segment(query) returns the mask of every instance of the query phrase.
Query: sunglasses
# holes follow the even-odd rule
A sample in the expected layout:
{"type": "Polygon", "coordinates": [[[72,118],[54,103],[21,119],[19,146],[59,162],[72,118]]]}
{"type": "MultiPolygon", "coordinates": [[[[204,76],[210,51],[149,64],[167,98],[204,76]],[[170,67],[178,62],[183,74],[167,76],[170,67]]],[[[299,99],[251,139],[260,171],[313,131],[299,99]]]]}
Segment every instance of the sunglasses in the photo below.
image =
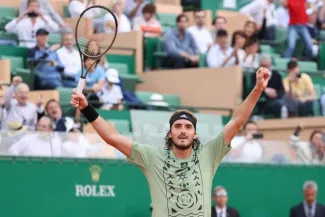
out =
{"type": "Polygon", "coordinates": [[[218,197],[227,197],[228,196],[227,193],[216,193],[215,196],[218,197]]]}

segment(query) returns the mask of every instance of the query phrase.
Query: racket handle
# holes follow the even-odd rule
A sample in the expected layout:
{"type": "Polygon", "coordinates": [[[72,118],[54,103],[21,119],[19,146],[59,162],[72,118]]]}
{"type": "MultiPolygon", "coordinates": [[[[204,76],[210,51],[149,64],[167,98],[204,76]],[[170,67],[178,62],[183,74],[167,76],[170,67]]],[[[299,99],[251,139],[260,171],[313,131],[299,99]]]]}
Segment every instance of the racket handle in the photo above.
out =
{"type": "Polygon", "coordinates": [[[84,78],[80,78],[79,83],[78,81],[77,91],[78,93],[82,93],[82,91],[85,85],[86,80],[84,78]]]}

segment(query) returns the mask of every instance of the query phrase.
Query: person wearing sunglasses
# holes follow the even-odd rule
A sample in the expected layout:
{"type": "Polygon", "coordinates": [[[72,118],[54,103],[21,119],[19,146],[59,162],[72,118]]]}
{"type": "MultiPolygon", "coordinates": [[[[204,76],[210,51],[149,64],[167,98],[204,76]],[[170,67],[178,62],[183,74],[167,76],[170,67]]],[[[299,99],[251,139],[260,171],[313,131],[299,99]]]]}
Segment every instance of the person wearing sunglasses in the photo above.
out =
{"type": "Polygon", "coordinates": [[[213,201],[214,199],[215,205],[211,211],[211,217],[240,217],[240,216],[239,212],[235,209],[228,206],[227,207],[228,195],[226,189],[222,186],[216,186],[214,190],[213,201]]]}

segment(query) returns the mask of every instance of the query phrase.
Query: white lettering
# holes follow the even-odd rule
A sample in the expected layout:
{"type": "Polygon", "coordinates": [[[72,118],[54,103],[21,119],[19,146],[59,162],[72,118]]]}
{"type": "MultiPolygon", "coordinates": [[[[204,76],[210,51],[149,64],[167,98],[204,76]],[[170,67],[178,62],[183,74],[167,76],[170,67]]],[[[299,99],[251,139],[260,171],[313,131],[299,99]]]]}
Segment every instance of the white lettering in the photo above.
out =
{"type": "Polygon", "coordinates": [[[81,185],[77,185],[75,186],[76,188],[76,195],[77,197],[81,197],[84,196],[83,193],[83,186],[81,185]]]}
{"type": "Polygon", "coordinates": [[[75,186],[76,192],[76,197],[114,197],[116,196],[114,191],[115,187],[116,186],[110,185],[77,185],[75,186]]]}
{"type": "Polygon", "coordinates": [[[88,197],[92,196],[92,187],[90,185],[86,185],[84,188],[84,194],[87,198],[88,197]]]}

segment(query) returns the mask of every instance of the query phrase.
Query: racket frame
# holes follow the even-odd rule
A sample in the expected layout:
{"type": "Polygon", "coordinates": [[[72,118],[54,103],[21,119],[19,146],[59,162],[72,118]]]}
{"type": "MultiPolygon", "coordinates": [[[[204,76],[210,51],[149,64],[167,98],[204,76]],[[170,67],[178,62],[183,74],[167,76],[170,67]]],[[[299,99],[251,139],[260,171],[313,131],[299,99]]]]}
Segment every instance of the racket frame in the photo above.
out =
{"type": "MultiPolygon", "coordinates": [[[[86,77],[88,73],[90,68],[98,62],[102,56],[106,54],[108,51],[113,45],[117,36],[118,28],[118,23],[117,19],[115,15],[111,10],[106,7],[99,5],[94,5],[85,9],[80,15],[77,21],[75,31],[75,39],[77,47],[79,52],[81,63],[81,75],[77,88],[77,92],[82,93],[82,91],[86,83],[86,77]],[[78,41],[78,29],[79,23],[85,13],[92,8],[101,8],[105,10],[112,15],[116,28],[115,28],[113,40],[106,50],[101,54],[97,56],[94,56],[88,55],[81,51],[78,41]],[[84,56],[94,59],[94,61],[85,74],[84,72],[84,56]]],[[[93,33],[92,33],[90,34],[95,34],[93,33]]]]}

